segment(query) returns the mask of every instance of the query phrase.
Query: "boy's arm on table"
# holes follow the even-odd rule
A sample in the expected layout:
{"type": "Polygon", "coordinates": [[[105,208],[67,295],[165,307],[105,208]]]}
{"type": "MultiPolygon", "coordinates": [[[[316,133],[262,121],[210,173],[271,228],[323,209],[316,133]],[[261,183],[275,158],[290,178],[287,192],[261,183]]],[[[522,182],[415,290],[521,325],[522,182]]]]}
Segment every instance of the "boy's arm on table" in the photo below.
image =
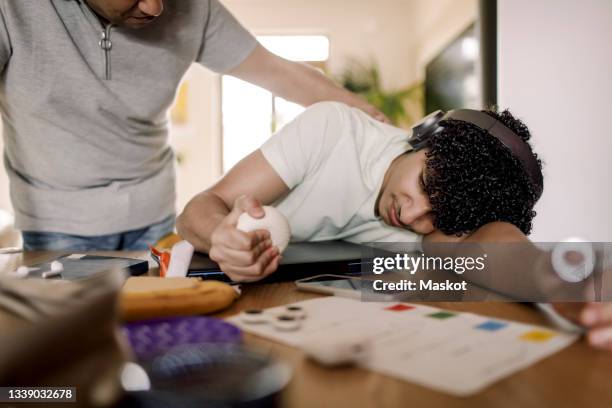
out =
{"type": "MultiPolygon", "coordinates": [[[[550,253],[535,246],[519,228],[507,222],[493,222],[485,225],[470,234],[465,234],[460,237],[446,235],[437,230],[423,238],[423,249],[429,255],[442,255],[440,251],[452,256],[468,256],[484,248],[488,249],[487,257],[486,268],[482,271],[470,271],[466,278],[476,284],[510,296],[518,296],[522,298],[539,298],[546,292],[545,288],[564,283],[555,272],[550,261],[550,253]],[[441,243],[445,245],[435,245],[441,243]]],[[[586,328],[589,342],[594,346],[612,351],[612,302],[555,302],[551,304],[557,312],[574,323],[578,323],[586,328]]],[[[586,281],[575,285],[577,293],[587,290],[591,282],[586,281]]]]}
{"type": "Polygon", "coordinates": [[[504,222],[493,222],[484,225],[470,234],[457,235],[447,235],[437,230],[423,238],[423,248],[426,255],[441,256],[482,256],[483,252],[487,255],[484,270],[472,270],[464,274],[463,277],[480,286],[517,299],[537,299],[543,297],[543,288],[548,287],[549,282],[556,283],[558,278],[550,266],[547,254],[532,244],[520,230],[512,224],[504,222]]]}
{"type": "Polygon", "coordinates": [[[237,230],[236,225],[239,217],[244,211],[257,218],[264,216],[261,204],[270,204],[290,191],[283,181],[264,157],[259,149],[246,157],[235,166],[218,182],[210,188],[195,196],[187,205],[176,221],[178,233],[199,251],[208,252],[210,257],[219,264],[222,270],[234,280],[240,281],[261,279],[277,269],[280,255],[277,248],[272,246],[269,231],[259,230],[247,233],[237,230]]]}

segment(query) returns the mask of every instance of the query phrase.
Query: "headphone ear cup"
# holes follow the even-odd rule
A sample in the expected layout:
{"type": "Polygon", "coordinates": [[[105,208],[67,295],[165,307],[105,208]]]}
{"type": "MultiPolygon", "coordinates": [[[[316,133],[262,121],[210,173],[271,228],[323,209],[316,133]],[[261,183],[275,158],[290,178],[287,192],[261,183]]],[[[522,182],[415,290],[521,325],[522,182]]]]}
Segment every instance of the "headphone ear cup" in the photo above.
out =
{"type": "Polygon", "coordinates": [[[442,130],[442,126],[440,126],[440,122],[443,118],[445,114],[442,110],[438,110],[425,117],[422,121],[415,125],[412,129],[412,134],[408,141],[415,151],[426,147],[429,143],[430,138],[435,134],[442,130]]]}

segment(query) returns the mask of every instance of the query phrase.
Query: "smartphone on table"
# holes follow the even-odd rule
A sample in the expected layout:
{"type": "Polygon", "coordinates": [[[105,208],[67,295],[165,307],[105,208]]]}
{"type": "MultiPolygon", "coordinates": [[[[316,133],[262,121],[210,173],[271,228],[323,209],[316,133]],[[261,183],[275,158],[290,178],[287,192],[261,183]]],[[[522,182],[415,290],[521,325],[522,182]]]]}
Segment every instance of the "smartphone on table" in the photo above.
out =
{"type": "Polygon", "coordinates": [[[340,275],[326,274],[322,274],[302,279],[295,281],[297,288],[300,290],[325,294],[359,299],[361,296],[362,279],[359,277],[353,277],[340,275]]]}

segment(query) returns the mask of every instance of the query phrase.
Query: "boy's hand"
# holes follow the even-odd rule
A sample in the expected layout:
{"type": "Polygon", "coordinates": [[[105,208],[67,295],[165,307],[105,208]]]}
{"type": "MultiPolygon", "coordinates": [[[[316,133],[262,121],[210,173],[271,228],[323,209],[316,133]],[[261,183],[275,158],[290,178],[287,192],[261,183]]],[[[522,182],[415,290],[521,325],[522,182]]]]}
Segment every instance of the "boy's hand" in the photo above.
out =
{"type": "Polygon", "coordinates": [[[273,246],[268,230],[258,230],[246,233],[237,229],[236,225],[239,217],[245,211],[255,218],[261,218],[265,214],[259,202],[252,197],[240,196],[234,203],[232,211],[224,218],[211,235],[211,247],[209,253],[210,258],[219,264],[220,268],[234,281],[253,281],[261,279],[273,273],[278,267],[280,256],[278,248],[273,246]]]}
{"type": "Polygon", "coordinates": [[[588,302],[586,303],[554,303],[552,304],[556,311],[566,318],[587,328],[587,338],[589,343],[594,347],[610,351],[612,351],[612,302],[588,302]]]}

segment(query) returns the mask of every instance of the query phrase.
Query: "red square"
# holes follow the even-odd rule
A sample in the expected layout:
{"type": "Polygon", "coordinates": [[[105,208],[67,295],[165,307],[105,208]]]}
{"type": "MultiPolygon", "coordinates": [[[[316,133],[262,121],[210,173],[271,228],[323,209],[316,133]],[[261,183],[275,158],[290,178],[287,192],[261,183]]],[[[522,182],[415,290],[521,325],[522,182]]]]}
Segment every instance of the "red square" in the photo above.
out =
{"type": "Polygon", "coordinates": [[[412,306],[401,304],[395,304],[397,305],[390,306],[385,308],[385,310],[394,311],[398,312],[410,310],[415,308],[412,306]]]}

